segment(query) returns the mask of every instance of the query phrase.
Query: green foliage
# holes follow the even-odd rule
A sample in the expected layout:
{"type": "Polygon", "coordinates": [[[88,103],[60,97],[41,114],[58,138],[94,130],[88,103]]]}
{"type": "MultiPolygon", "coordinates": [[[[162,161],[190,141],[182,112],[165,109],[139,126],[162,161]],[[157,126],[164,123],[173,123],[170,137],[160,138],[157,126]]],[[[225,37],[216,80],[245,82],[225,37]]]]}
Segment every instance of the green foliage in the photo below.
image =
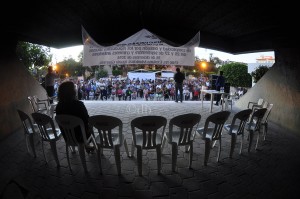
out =
{"type": "Polygon", "coordinates": [[[250,74],[248,72],[247,68],[248,68],[246,64],[242,63],[230,63],[222,65],[219,70],[222,70],[224,73],[224,77],[226,78],[226,82],[229,83],[230,83],[231,86],[236,87],[251,87],[252,83],[252,79],[250,74]]]}
{"type": "Polygon", "coordinates": [[[96,79],[97,77],[97,79],[105,77],[108,77],[108,71],[106,70],[101,69],[96,73],[97,75],[96,79]]]}
{"type": "Polygon", "coordinates": [[[86,68],[82,66],[82,63],[80,62],[76,62],[73,58],[69,58],[67,59],[66,59],[61,62],[57,63],[57,69],[56,69],[61,76],[62,77],[66,76],[65,75],[65,74],[69,74],[69,76],[71,76],[75,77],[84,75],[85,70],[86,68]]]}
{"type": "Polygon", "coordinates": [[[112,71],[113,76],[123,75],[121,74],[124,73],[120,70],[117,69],[113,70],[112,71]]]}
{"type": "Polygon", "coordinates": [[[252,76],[254,80],[253,79],[254,83],[257,83],[265,74],[269,69],[269,67],[260,65],[259,67],[254,70],[256,71],[251,72],[251,76],[252,76]]]}
{"type": "Polygon", "coordinates": [[[52,54],[50,54],[50,47],[46,47],[41,45],[33,44],[32,44],[28,42],[18,42],[16,50],[16,53],[20,60],[31,73],[33,73],[37,72],[40,68],[48,66],[51,61],[52,57],[52,54]]]}
{"type": "Polygon", "coordinates": [[[43,46],[26,42],[19,42],[16,49],[16,52],[19,58],[27,68],[31,68],[33,66],[40,66],[38,67],[46,66],[49,64],[52,58],[52,54],[50,54],[50,48],[48,47],[43,46]]]}

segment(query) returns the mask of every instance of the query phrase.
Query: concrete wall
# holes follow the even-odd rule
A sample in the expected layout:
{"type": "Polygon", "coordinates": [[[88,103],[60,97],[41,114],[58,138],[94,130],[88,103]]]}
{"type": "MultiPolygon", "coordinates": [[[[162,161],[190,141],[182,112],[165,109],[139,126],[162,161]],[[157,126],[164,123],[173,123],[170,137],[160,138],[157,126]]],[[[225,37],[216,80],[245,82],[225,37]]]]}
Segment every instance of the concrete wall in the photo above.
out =
{"type": "Polygon", "coordinates": [[[21,123],[19,117],[17,113],[17,109],[23,110],[23,111],[31,115],[31,108],[26,96],[32,95],[36,95],[42,99],[46,99],[46,92],[44,88],[33,78],[25,68],[25,66],[21,63],[14,57],[10,57],[10,59],[5,61],[5,59],[0,59],[0,81],[1,79],[0,88],[0,141],[6,137],[17,130],[21,127],[21,123]]]}
{"type": "Polygon", "coordinates": [[[272,111],[269,117],[269,119],[280,127],[281,127],[299,135],[300,135],[300,55],[300,50],[296,49],[280,49],[275,51],[275,57],[276,61],[272,68],[255,84],[255,86],[248,90],[248,92],[237,101],[236,106],[241,109],[246,108],[249,101],[257,101],[260,97],[266,100],[270,103],[274,104],[272,111]]]}

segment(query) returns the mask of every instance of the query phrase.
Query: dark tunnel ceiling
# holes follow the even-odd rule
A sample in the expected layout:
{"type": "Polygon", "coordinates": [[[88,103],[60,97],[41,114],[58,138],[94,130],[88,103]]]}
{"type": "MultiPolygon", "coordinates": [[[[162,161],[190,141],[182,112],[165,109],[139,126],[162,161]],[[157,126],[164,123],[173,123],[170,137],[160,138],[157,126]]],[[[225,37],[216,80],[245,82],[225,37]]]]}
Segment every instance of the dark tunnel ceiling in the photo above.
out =
{"type": "Polygon", "coordinates": [[[295,30],[298,18],[295,4],[288,1],[238,0],[81,0],[51,0],[33,1],[29,0],[18,3],[14,1],[8,1],[6,7],[10,14],[1,11],[2,33],[13,35],[16,39],[42,45],[59,48],[82,45],[81,27],[83,26],[95,41],[102,45],[112,45],[121,41],[144,28],[177,45],[185,44],[200,30],[200,47],[213,49],[235,54],[273,50],[279,47],[293,47],[299,32],[295,30]],[[287,25],[294,22],[294,25],[287,25]]]}

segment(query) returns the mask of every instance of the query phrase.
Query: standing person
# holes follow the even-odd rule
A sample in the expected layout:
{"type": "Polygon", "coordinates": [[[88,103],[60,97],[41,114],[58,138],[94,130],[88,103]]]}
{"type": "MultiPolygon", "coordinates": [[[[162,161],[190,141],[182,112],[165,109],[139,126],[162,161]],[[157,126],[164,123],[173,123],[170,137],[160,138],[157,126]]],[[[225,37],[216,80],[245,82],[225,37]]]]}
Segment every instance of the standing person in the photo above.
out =
{"type": "MultiPolygon", "coordinates": [[[[56,107],[56,115],[65,114],[72,115],[81,118],[83,121],[85,129],[86,137],[90,137],[91,133],[91,130],[89,129],[88,120],[89,117],[88,112],[83,102],[78,100],[76,97],[76,92],[74,83],[71,81],[67,81],[62,83],[59,87],[58,92],[58,103],[56,107]]],[[[83,140],[82,133],[80,128],[75,129],[75,135],[78,141],[79,142],[83,142],[83,140]]],[[[87,151],[88,152],[94,149],[92,148],[94,147],[87,146],[85,146],[87,151]]],[[[62,133],[64,137],[64,132],[62,132],[62,133]]]]}
{"type": "Polygon", "coordinates": [[[176,72],[174,76],[175,84],[175,102],[178,102],[178,92],[179,90],[180,100],[182,104],[183,98],[183,82],[185,79],[184,73],[180,72],[180,68],[176,68],[176,72]]]}
{"type": "Polygon", "coordinates": [[[51,66],[48,67],[48,72],[45,77],[45,86],[47,94],[50,99],[50,103],[52,104],[53,102],[53,98],[55,94],[55,90],[54,88],[55,82],[55,78],[56,80],[59,76],[57,72],[58,71],[53,71],[53,67],[51,66]]]}
{"type": "MultiPolygon", "coordinates": [[[[225,85],[225,77],[223,75],[223,71],[220,71],[220,75],[218,77],[216,81],[216,90],[219,91],[220,91],[221,87],[223,87],[224,89],[225,85]]],[[[218,106],[219,104],[220,98],[221,100],[221,96],[222,95],[218,94],[216,96],[216,104],[214,105],[218,106]]]]}

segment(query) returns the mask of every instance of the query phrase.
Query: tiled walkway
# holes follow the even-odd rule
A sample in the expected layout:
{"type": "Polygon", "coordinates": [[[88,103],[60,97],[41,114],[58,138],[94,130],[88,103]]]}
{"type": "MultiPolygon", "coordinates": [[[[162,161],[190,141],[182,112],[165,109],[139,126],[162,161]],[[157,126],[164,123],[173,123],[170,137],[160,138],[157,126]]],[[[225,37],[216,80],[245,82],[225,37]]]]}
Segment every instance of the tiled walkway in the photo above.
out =
{"type": "MultiPolygon", "coordinates": [[[[178,156],[177,170],[174,174],[171,170],[171,147],[167,144],[163,150],[162,163],[162,174],[157,176],[156,151],[143,152],[143,177],[138,176],[136,158],[130,158],[126,156],[124,147],[121,148],[122,160],[122,175],[118,177],[113,153],[109,150],[105,150],[102,157],[103,175],[99,174],[96,154],[87,155],[88,174],[85,174],[80,161],[78,153],[71,155],[72,161],[73,175],[70,173],[66,159],[65,146],[62,138],[58,143],[58,150],[61,167],[57,168],[49,147],[46,143],[47,165],[44,160],[41,148],[41,143],[36,142],[37,158],[33,158],[26,150],[24,138],[22,131],[17,132],[1,142],[0,149],[0,192],[3,197],[3,190],[9,190],[10,185],[14,184],[21,189],[24,198],[66,198],[70,199],[83,198],[167,198],[273,198],[298,198],[300,191],[300,157],[298,153],[300,149],[300,139],[285,132],[280,132],[271,123],[268,136],[268,141],[260,141],[259,150],[248,153],[245,147],[242,155],[238,155],[238,146],[232,159],[228,158],[230,146],[230,138],[227,134],[223,134],[221,159],[219,163],[216,163],[217,147],[212,149],[207,167],[203,165],[204,157],[204,143],[199,137],[195,138],[192,169],[188,169],[188,153],[184,153],[184,148],[180,148],[178,156]]],[[[148,101],[114,101],[99,102],[91,101],[84,101],[90,115],[103,114],[119,117],[123,122],[123,129],[131,149],[131,135],[130,122],[133,118],[144,115],[158,115],[165,116],[168,120],[174,116],[185,113],[198,113],[202,115],[200,126],[204,125],[205,120],[209,115],[209,102],[205,102],[202,109],[199,101],[187,101],[183,103],[148,101]]],[[[228,121],[230,122],[234,114],[238,110],[234,108],[228,121]]],[[[220,111],[220,107],[214,106],[213,112],[220,111]]],[[[248,144],[246,138],[244,146],[248,144]]]]}

